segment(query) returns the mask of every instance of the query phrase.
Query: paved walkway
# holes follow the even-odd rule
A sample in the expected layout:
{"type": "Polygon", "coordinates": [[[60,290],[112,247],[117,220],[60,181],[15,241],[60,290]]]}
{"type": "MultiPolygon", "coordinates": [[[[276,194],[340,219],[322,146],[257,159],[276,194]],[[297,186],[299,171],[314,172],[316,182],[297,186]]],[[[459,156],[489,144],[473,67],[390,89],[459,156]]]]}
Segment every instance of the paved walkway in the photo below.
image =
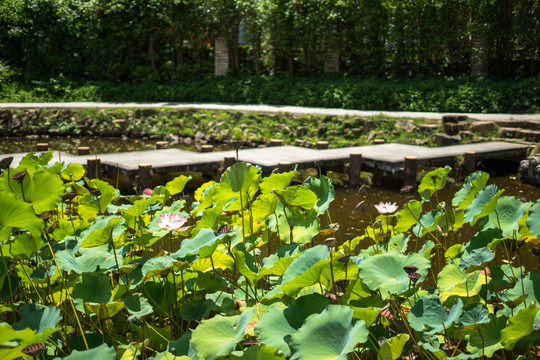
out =
{"type": "Polygon", "coordinates": [[[254,105],[232,104],[208,103],[175,103],[163,102],[159,103],[109,102],[66,102],[64,103],[0,103],[0,109],[5,108],[159,108],[164,107],[178,109],[192,108],[196,109],[248,111],[278,113],[305,114],[319,114],[337,116],[359,116],[361,117],[379,115],[398,118],[422,118],[440,120],[443,115],[455,114],[456,115],[467,115],[470,119],[493,121],[529,121],[540,122],[540,114],[494,114],[472,113],[465,114],[461,113],[415,112],[389,111],[374,111],[352,110],[329,108],[318,108],[290,106],[254,105]]]}

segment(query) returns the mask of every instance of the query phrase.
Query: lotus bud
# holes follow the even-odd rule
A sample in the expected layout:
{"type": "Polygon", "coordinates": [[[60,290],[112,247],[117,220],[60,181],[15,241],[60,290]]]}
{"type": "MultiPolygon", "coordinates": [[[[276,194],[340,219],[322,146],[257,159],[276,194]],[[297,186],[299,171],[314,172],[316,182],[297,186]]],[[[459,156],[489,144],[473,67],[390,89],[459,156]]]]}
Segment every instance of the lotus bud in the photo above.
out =
{"type": "Polygon", "coordinates": [[[378,220],[374,222],[373,227],[375,229],[377,229],[382,228],[382,227],[384,223],[382,219],[378,219],[378,220]]]}
{"type": "Polygon", "coordinates": [[[347,286],[349,285],[350,281],[351,280],[345,279],[340,279],[335,282],[338,287],[344,292],[347,286]]]}
{"type": "Polygon", "coordinates": [[[345,237],[350,241],[356,237],[356,234],[352,233],[345,233],[345,237]]]}

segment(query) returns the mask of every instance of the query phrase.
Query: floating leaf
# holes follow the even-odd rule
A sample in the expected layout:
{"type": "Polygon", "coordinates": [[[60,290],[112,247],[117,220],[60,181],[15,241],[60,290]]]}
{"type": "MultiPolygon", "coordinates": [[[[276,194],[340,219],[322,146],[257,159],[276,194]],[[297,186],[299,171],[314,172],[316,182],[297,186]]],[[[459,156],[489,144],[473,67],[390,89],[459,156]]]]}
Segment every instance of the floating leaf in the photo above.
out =
{"type": "Polygon", "coordinates": [[[498,190],[497,186],[492,184],[488,186],[482,190],[478,192],[475,198],[471,203],[465,210],[465,221],[470,222],[473,226],[477,221],[477,220],[492,213],[496,208],[497,201],[504,190],[498,190]]]}
{"type": "Polygon", "coordinates": [[[184,190],[185,186],[190,179],[192,179],[192,177],[191,176],[179,175],[172,180],[166,183],[165,187],[169,192],[171,195],[175,195],[182,192],[184,190]]]}
{"type": "Polygon", "coordinates": [[[253,315],[253,309],[249,308],[243,312],[241,316],[225,316],[217,315],[211,319],[203,320],[192,333],[191,344],[197,357],[203,359],[214,359],[220,356],[226,356],[232,353],[238,343],[244,336],[247,324],[251,319],[253,315]]]}
{"type": "Polygon", "coordinates": [[[326,310],[319,314],[314,314],[307,318],[303,326],[296,332],[292,335],[290,345],[294,352],[291,359],[327,359],[346,360],[349,353],[352,352],[358,343],[363,343],[367,340],[369,332],[363,320],[358,320],[353,326],[352,319],[353,311],[350,307],[335,305],[337,306],[329,306],[326,310]]]}
{"type": "Polygon", "coordinates": [[[418,267],[418,273],[425,277],[431,264],[424,256],[416,253],[412,253],[407,255],[403,255],[395,251],[383,254],[379,254],[371,256],[358,264],[360,271],[359,275],[364,283],[372,290],[379,289],[383,298],[387,298],[390,294],[400,294],[408,289],[410,285],[410,280],[407,273],[402,269],[407,265],[412,265],[418,267]]]}
{"type": "Polygon", "coordinates": [[[450,328],[453,324],[461,316],[463,305],[461,299],[458,299],[456,304],[447,312],[446,307],[441,302],[437,295],[422,296],[410,310],[408,318],[411,326],[417,331],[432,334],[440,332],[450,328]]]}

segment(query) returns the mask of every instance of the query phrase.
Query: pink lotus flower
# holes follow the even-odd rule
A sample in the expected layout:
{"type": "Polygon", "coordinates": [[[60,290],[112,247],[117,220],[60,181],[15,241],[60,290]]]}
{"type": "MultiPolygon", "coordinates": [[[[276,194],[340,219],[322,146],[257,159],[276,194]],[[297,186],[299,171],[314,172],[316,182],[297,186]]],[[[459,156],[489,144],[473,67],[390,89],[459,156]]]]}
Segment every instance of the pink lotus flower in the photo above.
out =
{"type": "Polygon", "coordinates": [[[386,203],[380,202],[379,204],[375,204],[374,206],[380,214],[387,215],[394,213],[398,208],[397,204],[395,202],[393,203],[388,202],[386,203]]]}
{"type": "Polygon", "coordinates": [[[159,215],[160,219],[157,223],[161,229],[172,231],[184,231],[189,227],[182,227],[187,220],[187,218],[183,217],[179,214],[166,213],[166,214],[159,215]]]}
{"type": "Polygon", "coordinates": [[[153,194],[152,190],[148,188],[144,190],[144,195],[152,196],[153,194]]]}

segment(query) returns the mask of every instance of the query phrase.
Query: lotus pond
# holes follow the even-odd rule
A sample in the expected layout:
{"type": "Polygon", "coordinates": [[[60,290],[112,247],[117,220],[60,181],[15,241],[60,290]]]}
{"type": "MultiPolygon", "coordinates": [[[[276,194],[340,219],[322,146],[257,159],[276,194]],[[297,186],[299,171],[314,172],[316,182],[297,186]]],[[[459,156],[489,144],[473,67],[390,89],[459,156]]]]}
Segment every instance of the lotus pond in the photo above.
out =
{"type": "Polygon", "coordinates": [[[17,168],[10,168],[10,159],[0,160],[0,259],[0,359],[136,359],[401,359],[536,358],[540,349],[540,272],[537,265],[540,252],[540,201],[526,201],[488,183],[489,175],[480,171],[471,174],[451,197],[442,197],[451,168],[438,168],[426,174],[413,195],[399,205],[368,193],[354,211],[365,211],[367,220],[354,234],[337,232],[339,219],[329,212],[336,195],[331,180],[325,176],[313,177],[298,185],[290,185],[296,172],[276,173],[264,177],[256,166],[239,162],[227,169],[219,180],[202,184],[189,202],[181,194],[191,177],[183,175],[139,195],[124,195],[105,181],[84,178],[84,168],[77,164],[51,163],[52,152],[26,155],[17,168]],[[536,260],[536,266],[522,266],[525,255],[536,260]]]}

